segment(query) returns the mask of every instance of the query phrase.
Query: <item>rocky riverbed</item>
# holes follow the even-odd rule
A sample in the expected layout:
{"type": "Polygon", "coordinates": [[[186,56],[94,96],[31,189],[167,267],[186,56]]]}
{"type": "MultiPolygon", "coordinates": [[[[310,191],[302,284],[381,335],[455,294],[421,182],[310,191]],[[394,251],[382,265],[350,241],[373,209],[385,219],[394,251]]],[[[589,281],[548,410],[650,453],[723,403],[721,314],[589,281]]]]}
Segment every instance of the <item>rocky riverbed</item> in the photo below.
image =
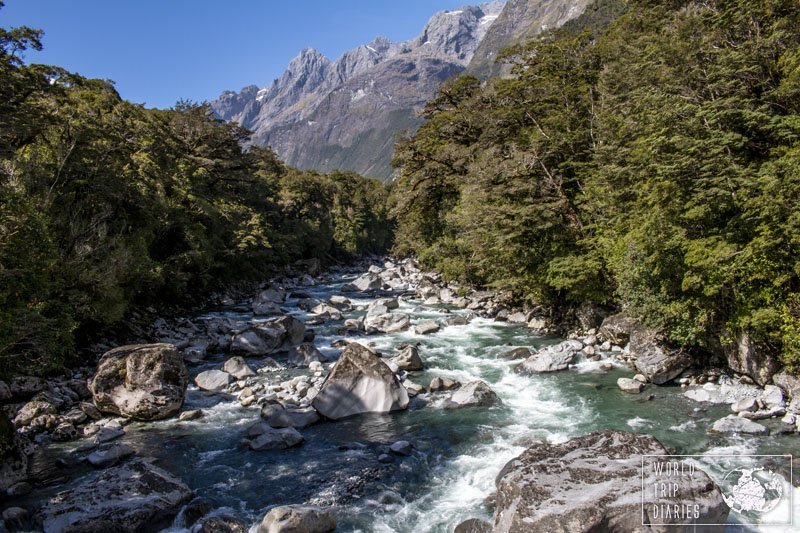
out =
{"type": "MultiPolygon", "coordinates": [[[[570,512],[569,532],[596,528],[623,531],[642,517],[630,500],[641,481],[637,464],[642,454],[794,454],[800,447],[797,437],[800,382],[782,373],[764,387],[727,369],[694,369],[687,354],[662,344],[657,335],[626,317],[587,307],[575,315],[565,331],[541,309],[517,309],[501,294],[444,284],[436,273],[422,272],[413,261],[380,261],[319,273],[315,265],[273,281],[248,299],[221,298],[218,307],[182,320],[157,320],[139,344],[109,350],[96,366],[55,381],[24,378],[0,385],[3,466],[0,478],[4,527],[9,530],[82,531],[132,530],[205,531],[375,531],[492,531],[553,530],[561,515],[570,512]],[[568,454],[581,467],[550,470],[546,480],[530,473],[568,454]],[[562,492],[549,499],[536,496],[558,485],[562,492]],[[565,489],[560,482],[580,478],[580,483],[565,489]]],[[[730,513],[720,494],[726,489],[725,469],[709,463],[698,482],[685,488],[703,504],[704,519],[733,523],[754,517],[730,513]]],[[[789,512],[787,503],[770,514],[789,512]]]]}

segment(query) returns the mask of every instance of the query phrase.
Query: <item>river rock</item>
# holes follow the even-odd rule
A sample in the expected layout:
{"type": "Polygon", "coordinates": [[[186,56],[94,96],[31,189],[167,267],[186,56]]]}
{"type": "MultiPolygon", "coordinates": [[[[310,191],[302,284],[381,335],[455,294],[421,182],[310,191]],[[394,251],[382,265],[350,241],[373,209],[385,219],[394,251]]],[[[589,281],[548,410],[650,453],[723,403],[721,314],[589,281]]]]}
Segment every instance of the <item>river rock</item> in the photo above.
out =
{"type": "Polygon", "coordinates": [[[402,440],[392,443],[389,447],[390,451],[398,455],[406,456],[410,455],[413,449],[413,445],[408,441],[402,440]]]}
{"type": "Polygon", "coordinates": [[[447,391],[452,390],[458,388],[461,384],[457,381],[444,377],[436,377],[431,380],[429,387],[429,392],[447,391]]]}
{"type": "Polygon", "coordinates": [[[272,428],[283,428],[287,427],[302,428],[309,426],[319,421],[320,417],[314,408],[310,407],[293,409],[284,407],[281,403],[271,402],[264,405],[261,410],[261,416],[272,428]]]}
{"type": "Polygon", "coordinates": [[[257,375],[241,356],[235,356],[228,359],[224,364],[222,370],[231,375],[238,380],[257,375]]]}
{"type": "Polygon", "coordinates": [[[379,290],[382,288],[383,284],[382,280],[376,273],[365,273],[354,280],[345,288],[347,289],[361,292],[365,292],[379,290]]]}
{"type": "Polygon", "coordinates": [[[445,325],[450,326],[463,326],[468,324],[469,322],[467,318],[461,315],[455,315],[445,318],[444,321],[445,325]]]}
{"type": "Polygon", "coordinates": [[[168,418],[179,411],[183,403],[188,382],[188,373],[182,357],[174,345],[169,344],[124,345],[105,353],[99,361],[97,370],[89,385],[95,404],[100,411],[141,420],[152,420],[168,418]]]}
{"type": "Polygon", "coordinates": [[[399,370],[414,371],[418,371],[423,369],[423,363],[419,354],[418,347],[410,345],[402,349],[398,355],[391,359],[391,361],[399,370]]]}
{"type": "Polygon", "coordinates": [[[582,348],[582,343],[575,341],[565,341],[556,345],[546,347],[535,353],[516,367],[515,371],[522,374],[547,373],[565,370],[575,361],[577,354],[582,348]]]}
{"type": "Polygon", "coordinates": [[[228,515],[214,515],[202,519],[196,526],[191,529],[191,533],[248,533],[248,526],[246,522],[238,518],[228,515]]]}
{"type": "Polygon", "coordinates": [[[737,433],[753,435],[768,435],[770,432],[768,428],[760,424],[735,415],[729,415],[721,419],[717,420],[709,430],[709,432],[716,433],[737,433]]]}
{"type": "Polygon", "coordinates": [[[196,420],[204,416],[204,412],[200,409],[193,409],[195,410],[190,410],[183,412],[179,415],[179,421],[189,421],[196,420]]]}
{"type": "Polygon", "coordinates": [[[56,495],[44,504],[40,512],[43,530],[47,532],[137,531],[156,530],[168,526],[183,504],[191,498],[192,492],[182,481],[163,470],[140,458],[86,477],[80,485],[56,495]]]}
{"type": "Polygon", "coordinates": [[[315,343],[303,343],[290,349],[288,354],[287,363],[290,365],[301,367],[307,367],[313,362],[326,362],[330,359],[318,350],[314,344],[315,343]]]}
{"type": "Polygon", "coordinates": [[[496,356],[500,359],[513,360],[530,358],[533,355],[530,349],[525,347],[518,347],[505,351],[496,356]]]}
{"type": "Polygon", "coordinates": [[[97,468],[107,468],[134,454],[134,450],[130,447],[124,444],[114,443],[116,444],[107,445],[89,454],[86,459],[91,465],[97,468]]]}
{"type": "Polygon", "coordinates": [[[383,413],[406,408],[409,400],[407,392],[390,369],[375,352],[358,343],[349,343],[324,382],[319,392],[312,402],[313,407],[322,415],[331,419],[338,419],[362,413],[373,412],[383,413]]]}
{"type": "Polygon", "coordinates": [[[194,380],[196,385],[203,390],[213,392],[218,392],[224,390],[234,381],[232,376],[227,372],[219,370],[208,370],[197,375],[194,380]]]}
{"type": "Polygon", "coordinates": [[[419,335],[423,335],[438,332],[440,329],[440,325],[434,320],[423,320],[416,325],[414,329],[415,333],[419,335]]]}
{"type": "Polygon", "coordinates": [[[369,314],[365,317],[364,324],[365,329],[369,332],[373,332],[394,333],[406,330],[410,327],[411,319],[409,315],[405,313],[395,313],[389,312],[387,313],[372,315],[369,314]]]}
{"type": "Polygon", "coordinates": [[[265,515],[258,527],[257,533],[327,533],[336,530],[336,521],[334,513],[330,509],[308,505],[290,505],[273,508],[265,515]]]}
{"type": "Polygon", "coordinates": [[[508,463],[498,475],[496,505],[493,520],[493,533],[523,532],[573,533],[601,531],[605,532],[656,531],[694,531],[691,519],[653,517],[652,507],[660,504],[681,505],[699,505],[699,523],[725,523],[729,510],[719,489],[704,472],[695,469],[693,477],[670,478],[658,477],[653,468],[642,470],[643,455],[666,455],[667,451],[654,437],[612,430],[607,430],[578,437],[560,444],[537,443],[508,463]],[[652,487],[657,481],[668,481],[679,484],[677,495],[657,501],[653,491],[642,491],[642,487],[652,487]],[[643,521],[655,523],[668,523],[685,527],[664,529],[641,526],[643,521]]]}
{"type": "Polygon", "coordinates": [[[42,415],[49,414],[56,414],[58,409],[50,402],[38,400],[33,400],[23,405],[23,406],[17,413],[13,421],[15,426],[19,428],[24,426],[28,426],[34,419],[42,415]]]}
{"type": "Polygon", "coordinates": [[[757,411],[759,407],[756,398],[752,397],[746,397],[742,399],[735,402],[731,405],[731,409],[734,413],[747,412],[752,412],[757,411]]]}
{"type": "Polygon", "coordinates": [[[301,444],[304,440],[303,436],[293,427],[279,428],[274,428],[263,423],[254,425],[250,431],[251,435],[256,437],[246,442],[252,451],[264,451],[284,449],[292,447],[301,444]],[[255,431],[254,432],[254,428],[259,428],[255,431]],[[255,436],[251,433],[257,433],[255,436]]]}
{"type": "Polygon", "coordinates": [[[500,399],[486,382],[478,380],[469,383],[458,390],[445,402],[444,407],[448,409],[479,406],[489,406],[502,404],[500,399]]]}
{"type": "Polygon", "coordinates": [[[691,365],[692,360],[688,353],[681,350],[671,350],[665,347],[653,330],[640,327],[631,334],[629,346],[629,351],[635,359],[635,367],[640,372],[652,383],[659,385],[666,383],[677,377],[691,365]]]}
{"type": "Polygon", "coordinates": [[[252,305],[252,310],[255,315],[259,316],[278,315],[282,314],[279,304],[284,303],[286,296],[286,291],[278,287],[272,287],[259,293],[254,299],[252,305]]]}
{"type": "Polygon", "coordinates": [[[267,355],[286,350],[303,342],[306,335],[306,328],[302,322],[291,316],[284,316],[270,319],[256,326],[249,328],[234,335],[231,341],[231,352],[254,356],[267,355]]]}
{"type": "Polygon", "coordinates": [[[765,385],[764,390],[761,396],[761,399],[767,408],[785,407],[785,400],[783,392],[778,386],[772,385],[765,385]]]}
{"type": "Polygon", "coordinates": [[[618,387],[623,391],[627,393],[640,393],[644,389],[645,385],[641,382],[637,380],[623,377],[618,379],[617,382],[618,387]]]}

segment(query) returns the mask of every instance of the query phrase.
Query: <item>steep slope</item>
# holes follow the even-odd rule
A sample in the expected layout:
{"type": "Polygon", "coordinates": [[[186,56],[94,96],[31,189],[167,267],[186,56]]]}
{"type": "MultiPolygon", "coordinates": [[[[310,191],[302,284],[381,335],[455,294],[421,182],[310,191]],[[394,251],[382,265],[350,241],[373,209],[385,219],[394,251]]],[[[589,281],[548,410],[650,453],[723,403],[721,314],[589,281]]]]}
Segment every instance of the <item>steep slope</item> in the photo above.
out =
{"type": "Polygon", "coordinates": [[[508,0],[504,8],[490,28],[477,49],[468,67],[469,72],[484,79],[503,73],[503,66],[494,62],[498,53],[506,47],[530,38],[549,28],[559,27],[583,13],[592,0],[508,0]]]}
{"type": "Polygon", "coordinates": [[[300,168],[326,171],[335,169],[352,170],[368,176],[386,180],[393,174],[390,165],[393,144],[398,132],[416,129],[420,122],[417,113],[424,103],[436,95],[441,82],[464,71],[487,32],[503,7],[502,1],[435,13],[417,38],[395,44],[382,37],[348,51],[332,62],[313,49],[307,49],[291,61],[285,73],[268,88],[249,86],[238,92],[227,91],[211,104],[214,111],[221,119],[236,122],[253,131],[252,143],[259,145],[271,146],[285,162],[300,168]]]}

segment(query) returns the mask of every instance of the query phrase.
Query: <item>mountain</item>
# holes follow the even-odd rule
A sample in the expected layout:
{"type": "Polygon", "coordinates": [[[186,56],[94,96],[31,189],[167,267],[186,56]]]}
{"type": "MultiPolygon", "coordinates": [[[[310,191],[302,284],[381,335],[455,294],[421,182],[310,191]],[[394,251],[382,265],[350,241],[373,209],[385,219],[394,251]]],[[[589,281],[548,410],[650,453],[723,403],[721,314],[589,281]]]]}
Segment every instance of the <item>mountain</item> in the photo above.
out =
{"type": "Polygon", "coordinates": [[[468,67],[469,72],[484,79],[504,73],[503,65],[495,63],[495,59],[500,51],[509,46],[531,38],[539,33],[548,29],[562,26],[567,22],[582,15],[592,0],[508,0],[504,8],[479,45],[468,67]]]}
{"type": "Polygon", "coordinates": [[[282,160],[300,169],[333,170],[351,170],[366,176],[389,181],[393,173],[390,162],[397,134],[416,131],[421,122],[417,112],[436,95],[442,82],[471,69],[480,74],[492,74],[491,63],[499,50],[521,38],[534,35],[546,27],[557,26],[581,13],[590,0],[509,0],[506,4],[500,1],[435,13],[417,38],[393,44],[382,36],[348,51],[333,62],[314,49],[305,49],[289,63],[286,71],[268,87],[246,86],[238,92],[226,91],[210,105],[220,119],[239,123],[253,132],[252,144],[273,147],[282,160]]]}
{"type": "Polygon", "coordinates": [[[285,162],[298,168],[326,171],[335,169],[350,170],[385,180],[391,177],[390,159],[394,142],[399,132],[415,130],[421,122],[417,114],[426,101],[434,97],[443,81],[464,71],[493,21],[499,16],[504,3],[496,2],[435,13],[417,38],[395,44],[382,37],[348,51],[333,62],[314,49],[306,49],[291,61],[285,72],[268,87],[247,86],[237,92],[227,91],[210,104],[217,116],[226,121],[234,121],[253,131],[252,143],[272,147],[285,162]]]}

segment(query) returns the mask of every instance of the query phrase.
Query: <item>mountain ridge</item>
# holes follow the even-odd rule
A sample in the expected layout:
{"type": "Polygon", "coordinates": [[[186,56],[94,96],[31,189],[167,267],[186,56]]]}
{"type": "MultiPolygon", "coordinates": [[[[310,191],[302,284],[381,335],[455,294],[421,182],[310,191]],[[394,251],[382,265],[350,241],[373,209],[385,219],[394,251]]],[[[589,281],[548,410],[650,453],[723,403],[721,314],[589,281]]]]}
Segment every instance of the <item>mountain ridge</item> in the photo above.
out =
{"type": "MultiPolygon", "coordinates": [[[[390,164],[394,143],[399,133],[416,131],[423,120],[417,115],[427,101],[435,97],[442,82],[468,71],[486,36],[504,33],[496,28],[498,21],[511,20],[516,24],[537,23],[504,15],[511,4],[518,12],[520,3],[536,4],[532,9],[521,9],[525,13],[544,14],[552,21],[551,11],[555,9],[560,12],[585,8],[586,0],[496,0],[492,2],[434,13],[420,33],[411,39],[394,43],[380,36],[345,52],[334,61],[312,48],[306,48],[290,61],[285,72],[267,87],[247,86],[238,91],[226,91],[210,104],[217,117],[225,121],[234,121],[253,132],[249,143],[270,147],[287,163],[298,168],[323,171],[348,170],[386,181],[392,179],[393,171],[390,164]]],[[[493,38],[498,48],[505,45],[502,39],[493,38]]]]}

